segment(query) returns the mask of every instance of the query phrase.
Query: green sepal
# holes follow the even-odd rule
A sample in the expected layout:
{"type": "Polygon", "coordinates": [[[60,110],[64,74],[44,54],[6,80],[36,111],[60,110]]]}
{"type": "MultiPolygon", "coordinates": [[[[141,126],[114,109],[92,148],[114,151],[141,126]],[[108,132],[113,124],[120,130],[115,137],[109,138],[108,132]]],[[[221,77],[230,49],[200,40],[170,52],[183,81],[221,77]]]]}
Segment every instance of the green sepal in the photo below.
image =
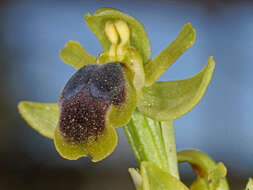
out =
{"type": "Polygon", "coordinates": [[[64,48],[65,49],[60,50],[60,56],[63,61],[68,64],[71,65],[77,69],[79,69],[88,64],[92,64],[96,63],[96,58],[88,53],[81,45],[79,42],[75,41],[70,41],[68,42],[67,42],[64,48]]]}
{"type": "Polygon", "coordinates": [[[173,64],[186,50],[194,44],[196,37],[196,32],[195,30],[190,23],[186,23],[175,40],[165,49],[147,64],[144,66],[146,77],[146,86],[149,86],[155,82],[160,76],[162,74],[167,70],[169,66],[173,64]]]}
{"type": "Polygon", "coordinates": [[[48,138],[53,139],[54,137],[54,132],[57,125],[58,120],[59,116],[59,108],[57,104],[41,103],[33,102],[23,101],[18,104],[18,109],[23,118],[24,118],[31,127],[42,135],[48,138]]]}
{"type": "Polygon", "coordinates": [[[101,8],[96,11],[93,15],[90,15],[89,13],[85,15],[85,19],[89,27],[93,32],[96,36],[100,42],[104,50],[104,51],[108,51],[110,47],[111,43],[105,34],[104,28],[105,30],[105,23],[110,20],[114,21],[115,20],[120,20],[124,21],[128,24],[130,31],[130,45],[136,49],[140,54],[143,58],[144,64],[148,62],[150,58],[151,53],[149,40],[146,32],[143,26],[137,19],[116,9],[110,8],[101,8]]]}
{"type": "Polygon", "coordinates": [[[178,152],[178,161],[181,162],[187,162],[191,165],[193,170],[197,173],[197,178],[191,186],[190,190],[229,190],[229,187],[226,179],[226,175],[227,171],[226,168],[223,163],[220,163],[216,164],[210,157],[203,153],[195,150],[185,150],[178,152]]]}
{"type": "Polygon", "coordinates": [[[198,74],[191,78],[183,80],[176,81],[160,82],[156,82],[152,85],[148,87],[144,87],[141,99],[138,103],[137,107],[143,114],[153,119],[160,121],[174,120],[181,116],[185,114],[195,107],[198,102],[200,101],[206,90],[212,77],[215,66],[215,63],[212,56],[208,59],[208,63],[202,71],[198,74]]]}
{"type": "Polygon", "coordinates": [[[93,162],[97,162],[100,161],[105,158],[112,153],[116,146],[118,142],[118,137],[116,131],[113,127],[109,126],[106,126],[103,132],[95,139],[92,138],[87,141],[89,142],[83,143],[78,143],[70,142],[64,138],[60,131],[59,130],[58,126],[56,131],[55,132],[55,138],[54,140],[56,148],[59,153],[62,157],[70,160],[74,160],[78,159],[82,157],[90,156],[93,162]]]}
{"type": "Polygon", "coordinates": [[[143,190],[188,190],[188,188],[179,180],[163,170],[162,170],[153,163],[151,162],[142,162],[140,167],[141,169],[140,173],[141,173],[143,184],[143,190]]]}
{"type": "Polygon", "coordinates": [[[253,179],[251,178],[250,178],[245,189],[246,190],[253,190],[253,179]]]}

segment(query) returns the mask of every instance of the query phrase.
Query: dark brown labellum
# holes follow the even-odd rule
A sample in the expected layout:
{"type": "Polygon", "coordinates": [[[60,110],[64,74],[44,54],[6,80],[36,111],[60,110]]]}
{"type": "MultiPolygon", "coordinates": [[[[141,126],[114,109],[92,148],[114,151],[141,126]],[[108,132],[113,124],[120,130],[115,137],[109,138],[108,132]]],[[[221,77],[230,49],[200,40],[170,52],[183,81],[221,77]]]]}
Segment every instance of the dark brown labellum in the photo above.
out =
{"type": "Polygon", "coordinates": [[[125,99],[125,81],[123,73],[123,69],[121,63],[107,63],[102,65],[94,64],[88,65],[83,67],[74,74],[67,83],[62,92],[59,99],[59,103],[61,111],[60,114],[60,130],[67,141],[84,143],[91,137],[96,137],[101,134],[105,126],[105,116],[111,104],[116,106],[122,104],[125,99]]]}

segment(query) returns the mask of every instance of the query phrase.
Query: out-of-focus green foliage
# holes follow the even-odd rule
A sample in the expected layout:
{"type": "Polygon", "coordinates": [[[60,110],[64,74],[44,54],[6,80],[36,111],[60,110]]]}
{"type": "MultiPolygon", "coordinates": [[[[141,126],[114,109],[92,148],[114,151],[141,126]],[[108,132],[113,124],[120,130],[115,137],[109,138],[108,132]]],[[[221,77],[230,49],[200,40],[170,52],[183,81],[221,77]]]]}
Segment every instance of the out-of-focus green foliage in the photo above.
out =
{"type": "Polygon", "coordinates": [[[244,189],[247,190],[253,190],[253,179],[251,178],[250,178],[248,183],[247,184],[246,188],[244,189]]]}
{"type": "Polygon", "coordinates": [[[133,168],[129,168],[129,172],[134,182],[136,189],[137,190],[189,190],[182,182],[173,176],[168,172],[157,167],[157,165],[151,162],[141,162],[140,167],[140,171],[137,170],[133,168]]]}
{"type": "Polygon", "coordinates": [[[167,172],[162,170],[156,166],[156,164],[149,162],[142,162],[141,164],[141,168],[140,172],[142,177],[143,183],[142,181],[143,190],[188,190],[188,188],[179,180],[171,175],[167,172]]]}
{"type": "Polygon", "coordinates": [[[129,168],[129,170],[128,170],[134,183],[136,190],[142,190],[142,177],[141,175],[137,170],[133,168],[129,168]]]}
{"type": "Polygon", "coordinates": [[[190,190],[229,190],[229,187],[226,178],[225,179],[227,172],[226,167],[221,163],[216,164],[210,157],[203,153],[195,150],[184,150],[178,153],[178,161],[181,162],[187,162],[191,165],[193,170],[197,173],[197,178],[191,186],[190,190]]]}

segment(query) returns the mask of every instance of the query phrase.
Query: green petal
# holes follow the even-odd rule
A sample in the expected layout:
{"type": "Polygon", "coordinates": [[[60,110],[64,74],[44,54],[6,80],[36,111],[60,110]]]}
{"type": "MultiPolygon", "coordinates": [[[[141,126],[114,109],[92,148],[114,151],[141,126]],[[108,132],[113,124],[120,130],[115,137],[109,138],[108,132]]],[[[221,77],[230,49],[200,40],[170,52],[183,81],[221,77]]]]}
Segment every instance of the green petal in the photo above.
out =
{"type": "Polygon", "coordinates": [[[159,121],[174,120],[181,116],[185,114],[195,107],[198,102],[200,101],[206,90],[210,81],[215,67],[215,63],[212,57],[209,57],[208,63],[202,71],[198,74],[191,78],[185,80],[175,81],[161,82],[157,82],[152,85],[148,87],[143,87],[143,95],[137,106],[142,113],[151,118],[159,121]]]}
{"type": "Polygon", "coordinates": [[[178,161],[181,162],[189,162],[194,170],[198,176],[196,181],[191,185],[191,190],[229,190],[229,187],[225,177],[227,172],[225,166],[221,163],[216,164],[210,157],[203,153],[195,150],[185,150],[178,153],[178,161]]]}
{"type": "Polygon", "coordinates": [[[101,135],[96,138],[98,139],[91,139],[86,143],[80,143],[80,144],[72,142],[68,142],[63,136],[59,130],[59,127],[55,132],[55,138],[54,140],[56,148],[60,155],[65,158],[71,160],[75,160],[81,157],[90,156],[93,162],[97,162],[105,158],[112,153],[115,148],[117,144],[118,140],[117,134],[115,129],[109,126],[106,126],[106,127],[101,135]]]}
{"type": "Polygon", "coordinates": [[[135,89],[131,81],[131,74],[129,70],[125,68],[124,67],[125,86],[125,88],[126,96],[124,101],[123,104],[116,106],[115,105],[111,105],[111,107],[109,111],[108,112],[108,116],[107,114],[106,119],[107,123],[110,123],[111,126],[116,127],[120,127],[126,125],[129,121],[136,107],[137,101],[137,97],[135,89]]]}
{"type": "Polygon", "coordinates": [[[54,132],[57,125],[59,114],[59,109],[57,104],[40,103],[34,102],[29,102],[23,101],[18,104],[18,109],[23,118],[25,119],[30,126],[42,135],[48,138],[53,139],[54,135],[54,132]]]}
{"type": "Polygon", "coordinates": [[[101,44],[104,50],[105,51],[109,50],[111,44],[107,37],[106,36],[104,30],[105,26],[105,22],[109,20],[122,20],[126,22],[129,26],[130,30],[130,45],[134,47],[140,54],[143,58],[144,63],[146,63],[150,58],[150,47],[149,40],[147,36],[147,34],[143,26],[137,19],[116,9],[108,8],[101,8],[96,11],[93,15],[90,15],[89,13],[85,15],[85,19],[89,27],[97,37],[101,44]]]}
{"type": "Polygon", "coordinates": [[[146,81],[146,85],[148,86],[154,83],[160,76],[162,74],[167,70],[169,66],[175,62],[186,50],[194,44],[196,36],[196,32],[195,30],[190,23],[186,23],[188,24],[185,24],[181,31],[175,40],[164,50],[147,64],[145,66],[146,81]]]}
{"type": "Polygon", "coordinates": [[[88,53],[86,50],[84,50],[80,43],[75,41],[71,41],[67,42],[64,48],[60,52],[60,56],[61,58],[64,62],[73,66],[77,69],[79,69],[84,66],[88,64],[93,64],[96,62],[96,58],[88,53]]]}
{"type": "Polygon", "coordinates": [[[253,190],[253,179],[251,178],[250,178],[248,183],[245,189],[246,190],[253,190]]]}
{"type": "Polygon", "coordinates": [[[188,188],[180,181],[176,178],[171,175],[167,172],[164,171],[159,168],[154,164],[150,162],[142,162],[141,165],[141,174],[143,181],[143,190],[188,190],[188,188]]]}

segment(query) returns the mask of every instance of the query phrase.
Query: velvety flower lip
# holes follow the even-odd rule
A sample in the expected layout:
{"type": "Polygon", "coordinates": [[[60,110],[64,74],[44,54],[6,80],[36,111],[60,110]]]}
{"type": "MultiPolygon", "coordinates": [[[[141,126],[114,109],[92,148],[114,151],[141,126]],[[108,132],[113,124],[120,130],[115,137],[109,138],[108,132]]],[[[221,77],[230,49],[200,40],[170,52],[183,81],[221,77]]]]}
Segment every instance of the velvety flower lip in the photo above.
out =
{"type": "Polygon", "coordinates": [[[60,103],[60,107],[61,111],[60,110],[59,128],[61,133],[66,140],[70,142],[81,143],[86,143],[91,136],[96,138],[101,134],[105,127],[105,114],[109,107],[109,102],[104,101],[100,99],[96,99],[92,98],[88,89],[85,89],[79,93],[73,99],[64,101],[60,103]]]}
{"type": "Polygon", "coordinates": [[[121,66],[121,63],[107,63],[103,65],[92,64],[85,66],[78,70],[70,79],[65,86],[60,96],[60,101],[65,99],[69,99],[77,94],[84,89],[88,88],[93,98],[101,98],[104,100],[111,100],[116,99],[117,96],[124,91],[124,79],[121,66]]]}
{"type": "Polygon", "coordinates": [[[135,18],[118,10],[110,8],[103,8],[96,11],[93,15],[89,14],[85,14],[85,19],[89,27],[98,39],[102,46],[103,50],[97,57],[91,55],[84,49],[80,43],[70,40],[60,52],[61,59],[66,63],[74,67],[78,70],[69,80],[59,96],[58,104],[38,103],[25,101],[19,103],[18,107],[19,111],[25,120],[36,130],[41,134],[53,140],[57,150],[61,156],[67,159],[73,160],[89,155],[94,162],[102,160],[112,153],[117,144],[117,134],[115,128],[127,125],[135,111],[138,110],[142,114],[157,121],[171,121],[183,115],[191,110],[200,100],[204,94],[211,79],[214,69],[215,63],[212,57],[209,58],[206,67],[198,74],[193,77],[184,80],[176,81],[158,82],[156,81],[187,49],[193,45],[196,38],[196,32],[190,23],[186,23],[176,38],[171,44],[155,57],[151,59],[151,50],[147,34],[142,24],[135,18]]]}
{"type": "Polygon", "coordinates": [[[85,66],[78,70],[70,79],[66,84],[61,93],[59,98],[60,100],[65,99],[72,99],[70,98],[76,95],[82,90],[89,87],[88,83],[93,72],[99,65],[95,64],[91,64],[86,66],[85,66]]]}
{"type": "Polygon", "coordinates": [[[55,131],[54,139],[55,145],[59,153],[64,157],[68,159],[76,159],[80,157],[89,155],[93,161],[99,161],[112,152],[117,143],[117,137],[115,129],[127,123],[136,105],[136,101],[135,94],[132,90],[128,69],[121,62],[109,62],[102,64],[92,64],[86,65],[79,69],[69,80],[62,91],[59,98],[59,107],[60,109],[58,125],[55,131]],[[128,114],[126,116],[116,117],[122,113],[119,112],[127,113],[126,109],[128,109],[128,114]]]}
{"type": "Polygon", "coordinates": [[[124,77],[120,63],[107,63],[103,65],[89,65],[85,66],[76,72],[67,83],[62,92],[59,99],[60,114],[59,125],[60,130],[64,137],[69,141],[86,143],[90,137],[97,138],[104,131],[106,120],[106,114],[111,104],[116,105],[120,105],[125,99],[124,77]]]}

